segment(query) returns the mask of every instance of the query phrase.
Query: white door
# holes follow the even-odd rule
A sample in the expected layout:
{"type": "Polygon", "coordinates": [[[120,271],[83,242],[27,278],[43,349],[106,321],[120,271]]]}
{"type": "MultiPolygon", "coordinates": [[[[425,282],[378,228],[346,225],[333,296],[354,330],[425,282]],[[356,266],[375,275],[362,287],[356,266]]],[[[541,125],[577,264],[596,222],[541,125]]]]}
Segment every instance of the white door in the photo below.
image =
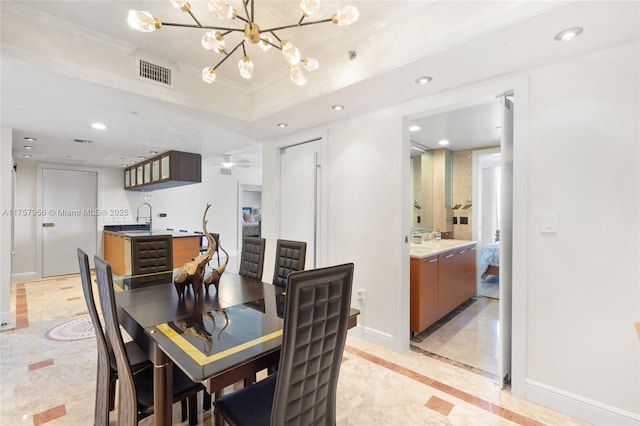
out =
{"type": "Polygon", "coordinates": [[[78,273],[78,265],[76,251],[78,247],[84,250],[91,260],[96,253],[97,229],[97,172],[46,168],[42,170],[42,210],[43,214],[42,223],[42,273],[43,277],[78,273]]]}
{"type": "Polygon", "coordinates": [[[502,115],[501,166],[501,172],[500,235],[500,257],[499,318],[500,325],[499,336],[499,355],[498,366],[499,382],[502,389],[511,379],[512,309],[512,236],[513,214],[513,109],[515,104],[504,95],[502,101],[503,110],[502,115]]]}
{"type": "Polygon", "coordinates": [[[318,263],[317,254],[319,212],[319,193],[320,183],[319,176],[320,170],[319,163],[320,147],[321,139],[314,140],[280,149],[280,229],[279,238],[288,240],[305,241],[307,246],[305,269],[314,269],[318,263]]]}

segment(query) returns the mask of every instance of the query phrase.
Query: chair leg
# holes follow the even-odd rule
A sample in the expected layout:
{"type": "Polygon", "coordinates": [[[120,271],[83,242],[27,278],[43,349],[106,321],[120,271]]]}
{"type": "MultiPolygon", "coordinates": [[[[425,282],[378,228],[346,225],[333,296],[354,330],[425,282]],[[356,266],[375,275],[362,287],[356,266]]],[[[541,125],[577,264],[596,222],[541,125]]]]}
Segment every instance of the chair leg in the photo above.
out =
{"type": "Polygon", "coordinates": [[[212,405],[212,401],[211,394],[205,390],[203,392],[203,411],[207,411],[211,409],[212,405]]]}
{"type": "Polygon", "coordinates": [[[197,406],[197,393],[194,394],[188,397],[188,409],[189,425],[197,425],[198,423],[197,406]]]}
{"type": "MultiPolygon", "coordinates": [[[[224,419],[220,413],[219,410],[216,409],[214,413],[214,424],[217,426],[222,426],[224,421],[224,419]]],[[[223,394],[222,390],[215,392],[214,397],[216,400],[220,398],[223,394]]]]}
{"type": "Polygon", "coordinates": [[[111,374],[109,380],[109,411],[113,411],[115,408],[115,395],[117,379],[117,375],[115,375],[111,374]]]}
{"type": "Polygon", "coordinates": [[[181,422],[184,422],[187,418],[188,408],[187,403],[187,399],[182,399],[181,402],[181,422]]]}

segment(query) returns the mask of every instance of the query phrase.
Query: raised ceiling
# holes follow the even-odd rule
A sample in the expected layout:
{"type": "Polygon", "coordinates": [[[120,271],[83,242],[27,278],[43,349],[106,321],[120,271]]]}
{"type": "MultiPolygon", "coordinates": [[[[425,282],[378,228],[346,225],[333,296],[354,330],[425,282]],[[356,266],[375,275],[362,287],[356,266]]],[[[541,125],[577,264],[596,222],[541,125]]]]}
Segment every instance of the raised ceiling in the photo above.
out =
{"type": "MultiPolygon", "coordinates": [[[[189,22],[189,17],[166,1],[5,1],[1,2],[1,126],[12,128],[14,156],[29,154],[34,160],[114,167],[152,152],[173,149],[202,153],[204,160],[226,154],[252,151],[251,146],[285,135],[380,108],[506,74],[518,72],[638,39],[638,2],[438,1],[324,1],[317,18],[328,16],[343,4],[354,4],[360,11],[360,20],[348,28],[327,24],[286,31],[281,35],[299,47],[303,54],[320,60],[320,69],[307,75],[308,84],[301,88],[290,82],[286,65],[278,51],[249,50],[256,66],[252,81],[239,78],[236,64],[241,55],[233,56],[219,69],[218,80],[210,86],[201,80],[201,68],[217,63],[220,58],[199,44],[204,30],[165,27],[153,33],[139,33],[127,27],[126,18],[129,9],[148,10],[164,21],[189,22]],[[136,63],[141,58],[170,68],[174,72],[170,88],[136,78],[136,63]],[[584,26],[584,33],[570,44],[553,41],[556,32],[572,26],[584,26]],[[433,81],[427,86],[417,86],[413,80],[422,75],[432,75],[433,81]],[[89,126],[94,122],[104,122],[107,130],[95,130],[89,126]],[[347,106],[339,113],[329,107],[335,103],[347,106]],[[349,59],[348,50],[356,51],[356,59],[349,59]],[[276,126],[280,121],[290,124],[285,129],[276,126]],[[36,142],[25,142],[27,136],[38,138],[36,142]],[[74,138],[93,142],[75,143],[74,138]]],[[[270,22],[288,24],[297,19],[297,2],[256,2],[256,16],[263,27],[270,22]]],[[[204,22],[214,24],[218,18],[208,16],[206,2],[192,1],[194,13],[204,22]]]]}

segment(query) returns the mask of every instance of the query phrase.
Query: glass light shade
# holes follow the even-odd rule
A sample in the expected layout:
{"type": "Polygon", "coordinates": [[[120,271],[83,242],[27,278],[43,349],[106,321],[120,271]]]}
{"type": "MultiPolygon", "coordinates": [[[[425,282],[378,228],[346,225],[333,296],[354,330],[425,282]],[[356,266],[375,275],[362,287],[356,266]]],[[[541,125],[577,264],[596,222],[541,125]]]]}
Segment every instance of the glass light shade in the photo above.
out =
{"type": "Polygon", "coordinates": [[[240,73],[241,77],[245,78],[246,79],[251,79],[253,73],[254,65],[250,58],[247,56],[243,56],[243,58],[238,62],[238,66],[240,73]]]}
{"type": "Polygon", "coordinates": [[[300,86],[301,86],[305,85],[306,81],[304,74],[300,68],[296,66],[291,66],[290,69],[290,76],[292,81],[296,84],[300,86]]]}
{"type": "Polygon", "coordinates": [[[236,12],[230,4],[221,0],[210,0],[208,3],[208,7],[210,12],[215,14],[219,19],[234,19],[236,16],[236,12]]]}
{"type": "Polygon", "coordinates": [[[202,73],[202,77],[205,82],[210,84],[214,82],[216,78],[217,73],[215,69],[209,67],[205,67],[207,68],[204,68],[202,73]]]}
{"type": "Polygon", "coordinates": [[[225,43],[224,39],[222,35],[219,31],[209,31],[203,35],[202,44],[205,49],[212,50],[216,51],[218,53],[225,52],[225,43]]]}
{"type": "Polygon", "coordinates": [[[333,22],[340,26],[346,26],[356,22],[359,16],[359,13],[358,9],[350,5],[348,5],[343,8],[337,11],[333,18],[333,22]]]}
{"type": "Polygon", "coordinates": [[[299,64],[301,58],[299,50],[294,46],[290,43],[284,40],[281,43],[282,53],[289,64],[294,66],[299,64]]]}
{"type": "Polygon", "coordinates": [[[267,36],[263,36],[262,35],[261,40],[258,44],[263,51],[268,51],[272,46],[273,45],[269,44],[273,42],[273,39],[271,37],[267,36]]]}
{"type": "Polygon", "coordinates": [[[308,71],[314,71],[318,69],[319,67],[319,63],[316,59],[312,58],[306,58],[303,60],[304,68],[308,71]]]}
{"type": "Polygon", "coordinates": [[[320,6],[320,0],[301,0],[300,4],[300,8],[303,12],[304,14],[308,16],[312,14],[318,10],[320,6]]]}
{"type": "Polygon", "coordinates": [[[142,32],[152,32],[156,30],[156,22],[153,16],[150,12],[146,11],[142,11],[130,10],[128,16],[127,20],[130,26],[135,29],[142,32]]]}
{"type": "Polygon", "coordinates": [[[185,0],[170,0],[171,4],[177,9],[182,9],[188,2],[185,0]]]}

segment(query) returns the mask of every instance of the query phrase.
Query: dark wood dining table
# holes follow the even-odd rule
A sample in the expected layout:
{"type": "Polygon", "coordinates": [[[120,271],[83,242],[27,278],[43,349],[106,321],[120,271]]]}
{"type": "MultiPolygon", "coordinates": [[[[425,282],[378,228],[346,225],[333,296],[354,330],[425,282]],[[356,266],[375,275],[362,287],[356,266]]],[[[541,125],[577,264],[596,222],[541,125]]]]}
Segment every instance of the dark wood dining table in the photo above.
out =
{"type": "MultiPolygon", "coordinates": [[[[155,282],[152,275],[136,277],[114,277],[120,323],[127,332],[148,355],[154,366],[154,425],[170,425],[172,421],[172,381],[174,365],[181,369],[195,382],[203,382],[208,392],[213,394],[264,369],[277,364],[280,354],[285,296],[283,288],[249,278],[227,271],[222,275],[217,292],[212,285],[207,293],[202,288],[196,296],[191,288],[180,298],[171,280],[171,274],[157,274],[155,282]]],[[[348,328],[356,326],[358,310],[352,308],[348,328]]]]}

